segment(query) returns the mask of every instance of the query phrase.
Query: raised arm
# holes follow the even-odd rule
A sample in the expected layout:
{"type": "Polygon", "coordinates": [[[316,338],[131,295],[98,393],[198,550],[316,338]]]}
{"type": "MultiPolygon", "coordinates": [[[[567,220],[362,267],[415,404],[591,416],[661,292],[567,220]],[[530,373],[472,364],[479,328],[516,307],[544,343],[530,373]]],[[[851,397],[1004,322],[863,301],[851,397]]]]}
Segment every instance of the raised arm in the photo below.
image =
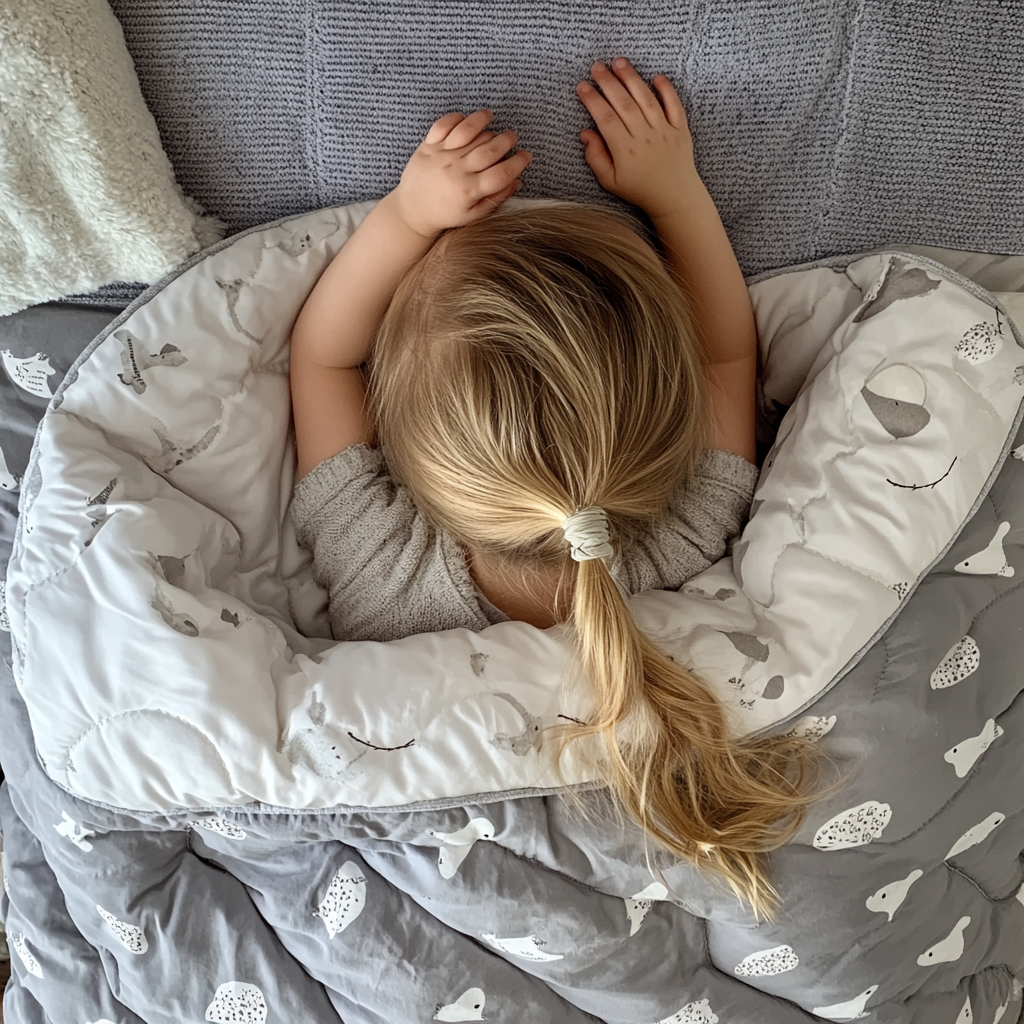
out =
{"type": "Polygon", "coordinates": [[[518,177],[533,157],[525,150],[503,160],[517,139],[514,131],[497,135],[483,130],[493,117],[492,111],[482,110],[468,116],[452,112],[435,122],[407,165],[398,186],[371,210],[319,279],[299,313],[291,332],[290,379],[300,478],[324,460],[353,445],[373,441],[374,430],[365,412],[365,382],[360,368],[369,356],[373,337],[402,276],[427,251],[443,230],[484,218],[518,189],[518,177]]]}
{"type": "Polygon", "coordinates": [[[684,108],[669,80],[662,74],[653,79],[657,97],[627,61],[618,57],[611,70],[597,62],[590,71],[601,92],[585,81],[576,90],[600,131],[581,131],[587,161],[602,187],[643,208],[656,228],[673,273],[691,299],[704,339],[712,401],[712,445],[755,462],[755,399],[757,352],[756,326],[745,282],[714,202],[695,169],[692,144],[684,108]]]}

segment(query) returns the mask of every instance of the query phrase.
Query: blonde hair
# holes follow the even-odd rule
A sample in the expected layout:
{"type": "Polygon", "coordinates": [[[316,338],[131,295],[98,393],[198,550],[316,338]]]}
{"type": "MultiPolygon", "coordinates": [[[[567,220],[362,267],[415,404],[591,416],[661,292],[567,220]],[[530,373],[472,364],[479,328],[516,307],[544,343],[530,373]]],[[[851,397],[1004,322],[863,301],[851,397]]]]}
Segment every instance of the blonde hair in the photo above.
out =
{"type": "Polygon", "coordinates": [[[621,808],[675,855],[720,874],[758,913],[771,915],[778,901],[761,856],[792,838],[811,799],[804,791],[816,762],[812,743],[788,736],[731,740],[723,707],[707,685],[656,647],[638,627],[604,560],[572,562],[560,523],[581,506],[604,508],[616,548],[624,551],[666,511],[671,495],[692,473],[706,437],[709,410],[701,341],[688,299],[654,250],[620,230],[635,223],[620,213],[585,204],[552,203],[501,210],[479,222],[447,232],[402,280],[377,332],[370,366],[369,403],[391,472],[406,485],[426,518],[468,547],[500,557],[506,567],[558,569],[574,591],[562,614],[575,627],[582,670],[596,693],[592,721],[563,733],[563,741],[598,733],[603,740],[600,771],[621,808]]]}

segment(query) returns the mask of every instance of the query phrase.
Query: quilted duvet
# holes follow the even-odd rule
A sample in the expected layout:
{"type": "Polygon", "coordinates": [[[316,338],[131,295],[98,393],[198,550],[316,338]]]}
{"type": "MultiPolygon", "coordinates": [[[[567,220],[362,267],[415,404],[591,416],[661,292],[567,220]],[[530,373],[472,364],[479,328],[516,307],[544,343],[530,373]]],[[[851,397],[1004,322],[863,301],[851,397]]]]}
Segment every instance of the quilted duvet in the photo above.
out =
{"type": "MultiPolygon", "coordinates": [[[[749,282],[764,358],[761,430],[771,439],[748,524],[726,558],[676,592],[653,591],[631,599],[638,622],[658,642],[717,686],[737,735],[795,730],[815,738],[844,770],[843,788],[812,806],[802,832],[770,860],[784,908],[775,922],[759,922],[727,891],[649,845],[612,814],[580,757],[561,766],[590,813],[563,796],[543,727],[591,708],[566,635],[516,622],[379,643],[329,640],[325,601],[286,514],[295,472],[287,389],[287,335],[306,294],[372,204],[356,204],[269,224],[207,250],[141,296],[81,355],[44,416],[26,475],[6,595],[17,691],[4,694],[5,789],[0,792],[6,871],[5,910],[16,975],[4,1008],[17,1021],[605,1021],[611,1024],[786,1024],[813,1020],[1009,1024],[1020,1016],[1024,970],[1024,722],[1020,577],[1024,570],[1024,350],[1006,302],[932,259],[895,250],[845,255],[765,274],[749,282]]],[[[49,395],[45,366],[26,358],[17,373],[49,395]]]]}

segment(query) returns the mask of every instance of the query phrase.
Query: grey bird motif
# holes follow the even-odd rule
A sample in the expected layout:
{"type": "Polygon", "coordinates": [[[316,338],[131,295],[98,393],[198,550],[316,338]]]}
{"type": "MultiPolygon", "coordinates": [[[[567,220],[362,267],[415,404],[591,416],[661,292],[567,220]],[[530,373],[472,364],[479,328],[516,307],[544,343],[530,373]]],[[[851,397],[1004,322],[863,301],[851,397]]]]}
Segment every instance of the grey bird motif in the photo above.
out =
{"type": "Polygon", "coordinates": [[[147,386],[141,371],[160,365],[176,367],[186,363],[187,359],[175,345],[166,344],[155,354],[150,353],[126,330],[114,331],[114,337],[122,344],[121,362],[123,371],[117,376],[121,383],[132,388],[137,395],[145,392],[147,386]]]}
{"type": "Polygon", "coordinates": [[[93,511],[93,516],[90,521],[93,531],[89,538],[84,543],[84,547],[90,546],[100,528],[116,514],[122,510],[116,508],[113,512],[101,511],[97,511],[94,507],[93,511]]]}
{"type": "Polygon", "coordinates": [[[238,278],[227,282],[218,279],[216,283],[221,288],[225,295],[229,317],[236,330],[251,341],[260,344],[263,340],[249,333],[241,324],[238,318],[236,309],[241,290],[247,282],[238,278]]]}
{"type": "Polygon", "coordinates": [[[90,524],[94,531],[84,543],[85,548],[90,546],[101,526],[120,510],[116,509],[112,512],[108,512],[105,507],[119,479],[115,477],[109,481],[106,487],[95,496],[86,498],[86,512],[90,517],[90,524]]]}
{"type": "Polygon", "coordinates": [[[157,563],[166,581],[171,585],[177,587],[181,584],[185,573],[185,562],[188,555],[179,558],[167,555],[154,555],[150,553],[157,563]]]}
{"type": "Polygon", "coordinates": [[[151,602],[151,607],[158,611],[165,623],[178,632],[186,636],[195,637],[199,636],[199,629],[195,623],[184,614],[175,612],[159,584],[157,582],[155,594],[155,600],[151,602]]]}
{"type": "Polygon", "coordinates": [[[118,478],[111,479],[107,486],[95,496],[86,500],[87,507],[98,506],[105,505],[113,491],[118,481],[118,478]]]}
{"type": "Polygon", "coordinates": [[[740,654],[744,655],[745,661],[742,673],[744,676],[754,663],[767,661],[769,653],[769,648],[752,634],[741,632],[720,631],[722,634],[728,638],[734,647],[740,654]]]}
{"type": "Polygon", "coordinates": [[[480,677],[483,675],[489,655],[479,652],[474,652],[469,659],[471,668],[475,676],[480,677]]]}
{"type": "Polygon", "coordinates": [[[940,281],[929,277],[925,270],[915,267],[909,267],[909,262],[899,257],[891,257],[875,298],[860,309],[853,319],[852,323],[859,323],[881,312],[897,301],[925,295],[939,287],[940,281]]]}
{"type": "Polygon", "coordinates": [[[503,733],[497,733],[491,739],[491,743],[500,749],[507,750],[518,756],[526,756],[531,750],[539,751],[543,742],[543,731],[545,724],[544,719],[533,715],[512,695],[505,693],[496,693],[492,695],[506,701],[520,714],[524,722],[523,731],[515,736],[503,733]]]}
{"type": "Polygon", "coordinates": [[[155,419],[155,425],[151,428],[160,442],[161,454],[154,458],[146,458],[147,463],[156,473],[167,474],[183,463],[195,457],[207,449],[219,433],[223,422],[223,403],[220,416],[215,424],[197,441],[191,445],[174,440],[161,420],[155,419]]]}

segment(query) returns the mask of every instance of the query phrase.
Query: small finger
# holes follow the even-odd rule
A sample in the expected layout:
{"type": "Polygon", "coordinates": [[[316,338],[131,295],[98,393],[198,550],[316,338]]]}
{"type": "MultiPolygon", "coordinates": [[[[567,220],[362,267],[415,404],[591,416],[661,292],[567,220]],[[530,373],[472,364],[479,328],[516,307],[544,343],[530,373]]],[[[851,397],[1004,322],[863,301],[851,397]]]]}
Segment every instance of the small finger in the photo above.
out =
{"type": "Polygon", "coordinates": [[[451,130],[443,142],[443,148],[448,149],[457,149],[469,145],[476,137],[493,119],[495,113],[488,109],[482,109],[471,114],[451,130]]]}
{"type": "Polygon", "coordinates": [[[464,119],[464,115],[460,112],[452,112],[441,117],[432,124],[426,136],[424,141],[428,143],[433,144],[443,141],[448,135],[454,127],[464,119]]]}
{"type": "Polygon", "coordinates": [[[586,82],[581,82],[577,87],[578,96],[594,120],[603,138],[611,144],[617,144],[629,140],[631,136],[622,120],[605,98],[592,86],[586,82]]]}
{"type": "Polygon", "coordinates": [[[608,102],[621,119],[627,130],[632,136],[631,125],[639,127],[638,122],[642,122],[646,128],[646,119],[639,107],[627,89],[614,73],[598,61],[592,66],[591,75],[608,102]]]}
{"type": "Polygon", "coordinates": [[[664,125],[665,115],[657,98],[643,79],[625,58],[619,57],[613,63],[613,70],[623,84],[651,127],[658,127],[664,125]]]}
{"type": "Polygon", "coordinates": [[[495,136],[491,133],[485,133],[491,136],[487,143],[470,148],[471,157],[467,157],[467,167],[473,171],[480,171],[492,165],[501,159],[517,144],[517,133],[510,130],[495,136]]]}
{"type": "Polygon", "coordinates": [[[683,128],[687,126],[686,113],[678,94],[669,79],[663,73],[654,77],[653,84],[658,93],[662,105],[664,109],[666,118],[671,126],[675,128],[683,128]]]}
{"type": "Polygon", "coordinates": [[[601,136],[596,132],[586,130],[580,133],[580,137],[585,146],[584,158],[602,186],[607,187],[608,183],[614,180],[614,165],[609,152],[601,136]]]}
{"type": "Polygon", "coordinates": [[[522,173],[532,160],[532,154],[528,151],[520,151],[512,156],[480,172],[477,176],[477,186],[479,193],[483,196],[496,194],[506,188],[522,173]]]}
{"type": "Polygon", "coordinates": [[[479,210],[484,209],[491,210],[495,209],[499,206],[507,199],[518,192],[521,186],[521,181],[516,179],[499,192],[493,195],[485,196],[470,208],[472,210],[479,210]]]}

